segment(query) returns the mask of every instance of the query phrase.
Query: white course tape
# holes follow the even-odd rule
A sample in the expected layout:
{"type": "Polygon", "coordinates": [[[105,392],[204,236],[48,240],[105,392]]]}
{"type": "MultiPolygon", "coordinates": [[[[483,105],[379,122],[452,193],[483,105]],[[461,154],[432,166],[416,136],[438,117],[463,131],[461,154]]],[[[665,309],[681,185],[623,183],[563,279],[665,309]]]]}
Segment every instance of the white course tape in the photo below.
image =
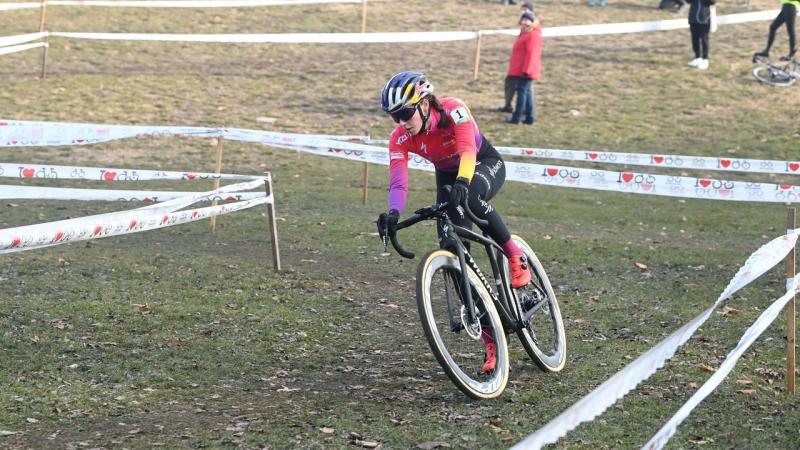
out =
{"type": "Polygon", "coordinates": [[[200,172],[187,172],[110,168],[105,168],[70,166],[48,165],[21,163],[0,163],[0,177],[7,178],[32,179],[59,179],[105,181],[157,181],[164,180],[175,181],[179,180],[187,181],[220,179],[224,180],[246,180],[269,177],[262,175],[220,174],[200,172]]]}
{"type": "Polygon", "coordinates": [[[17,234],[9,234],[0,229],[0,254],[37,249],[66,243],[107,237],[150,230],[197,221],[214,216],[233,212],[272,202],[272,196],[177,212],[159,212],[140,209],[133,212],[117,213],[113,216],[99,215],[78,219],[74,222],[66,221],[52,222],[39,225],[48,227],[41,230],[24,230],[17,234]]]}
{"type": "Polygon", "coordinates": [[[676,331],[656,345],[541,428],[514,446],[512,450],[539,449],[545,445],[554,443],[581,423],[592,420],[663,366],[675,353],[709,317],[717,306],[736,292],[779,263],[795,246],[798,234],[789,234],[777,238],[764,245],[749,257],[714,304],[694,319],[676,331]]]}
{"type": "MultiPolygon", "coordinates": [[[[28,186],[0,185],[0,199],[5,200],[18,199],[35,200],[69,200],[92,201],[124,201],[154,203],[190,196],[197,192],[161,191],[120,190],[83,189],[73,188],[59,188],[28,186]]],[[[229,202],[247,200],[265,196],[265,192],[254,192],[250,193],[238,192],[211,194],[203,200],[229,202]]]]}
{"type": "Polygon", "coordinates": [[[298,43],[338,44],[349,43],[395,43],[440,42],[471,40],[477,39],[478,32],[466,31],[454,31],[452,32],[386,32],[364,33],[282,33],[260,34],[174,34],[152,33],[103,33],[81,32],[50,32],[50,36],[55,36],[75,39],[98,40],[143,41],[223,43],[283,43],[287,44],[298,43]]]}
{"type": "Polygon", "coordinates": [[[164,227],[189,222],[262,204],[274,202],[272,196],[185,211],[178,210],[214,195],[256,188],[264,184],[264,179],[243,183],[239,183],[222,187],[211,191],[194,193],[190,196],[175,199],[129,211],[114,212],[92,216],[12,228],[0,230],[0,254],[39,248],[70,242],[130,233],[164,227]]]}
{"type": "MultiPolygon", "coordinates": [[[[524,157],[597,163],[687,169],[710,170],[728,172],[770,173],[781,174],[791,174],[800,175],[800,161],[763,160],[757,159],[714,157],[658,154],[630,153],[589,150],[552,149],[498,146],[496,150],[501,154],[524,157]]],[[[388,145],[388,140],[371,139],[367,137],[360,137],[363,143],[373,145],[388,145]]],[[[330,139],[341,140],[353,140],[353,136],[329,136],[330,139]]]]}
{"type": "Polygon", "coordinates": [[[38,32],[34,33],[12,36],[0,37],[0,47],[7,46],[16,45],[25,43],[41,39],[47,36],[49,34],[46,32],[38,32]]]}
{"type": "Polygon", "coordinates": [[[47,43],[29,43],[31,44],[13,45],[15,46],[0,47],[0,55],[2,55],[20,52],[36,48],[43,47],[47,47],[50,45],[47,43]]]}
{"type": "Polygon", "coordinates": [[[763,312],[753,324],[746,331],[735,348],[731,350],[718,369],[712,375],[679,410],[641,449],[645,450],[660,450],[675,433],[678,427],[697,405],[710,395],[733,369],[741,356],[775,319],[789,301],[793,299],[800,283],[800,273],[792,279],[787,280],[787,292],[763,312]]]}
{"type": "MultiPolygon", "coordinates": [[[[472,40],[481,35],[497,34],[518,35],[518,29],[502,30],[423,32],[330,33],[286,33],[264,34],[169,34],[147,33],[103,33],[81,32],[51,32],[49,35],[77,39],[145,41],[253,43],[387,43],[438,42],[472,40]]],[[[569,26],[543,28],[542,37],[583,36],[669,30],[688,28],[686,19],[673,19],[660,21],[569,26]]],[[[770,20],[780,11],[771,10],[754,13],[735,14],[730,16],[719,16],[718,24],[728,24],[770,20]]]]}
{"type": "MultiPolygon", "coordinates": [[[[265,6],[288,6],[310,4],[355,3],[362,3],[363,0],[171,0],[147,0],[141,1],[125,0],[50,0],[46,4],[50,6],[112,7],[140,8],[231,8],[265,6]]],[[[31,9],[40,8],[42,3],[0,3],[0,10],[31,9]]]]}
{"type": "MultiPolygon", "coordinates": [[[[510,162],[506,162],[506,179],[534,184],[661,196],[699,199],[764,202],[795,203],[800,201],[800,186],[778,184],[745,182],[628,172],[618,172],[592,169],[510,162]]],[[[327,148],[321,146],[325,141],[311,138],[307,141],[315,144],[303,144],[303,139],[299,138],[291,142],[280,144],[268,144],[274,146],[280,146],[323,156],[330,156],[357,161],[388,165],[388,151],[375,151],[374,147],[364,150],[364,146],[343,142],[335,143],[327,148]]],[[[411,168],[433,171],[434,167],[429,161],[417,155],[410,155],[409,164],[411,168]]]]}

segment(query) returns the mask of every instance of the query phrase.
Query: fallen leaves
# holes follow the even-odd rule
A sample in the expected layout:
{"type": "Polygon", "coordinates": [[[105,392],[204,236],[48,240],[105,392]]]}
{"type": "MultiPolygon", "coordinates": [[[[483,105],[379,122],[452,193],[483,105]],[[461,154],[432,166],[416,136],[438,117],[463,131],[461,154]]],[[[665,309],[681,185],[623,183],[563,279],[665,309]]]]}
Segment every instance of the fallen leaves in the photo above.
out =
{"type": "Polygon", "coordinates": [[[713,373],[717,371],[717,369],[711,366],[704,364],[699,364],[695,366],[702,371],[706,372],[710,372],[713,373]]]}
{"type": "Polygon", "coordinates": [[[640,262],[635,262],[634,265],[638,268],[642,270],[647,270],[648,268],[649,267],[645,264],[640,262]]]}
{"type": "Polygon", "coordinates": [[[726,305],[726,307],[725,305],[720,313],[724,316],[729,316],[727,317],[733,316],[739,313],[741,311],[740,310],[730,307],[726,305]]]}
{"type": "Polygon", "coordinates": [[[736,393],[746,395],[752,395],[756,393],[755,389],[742,389],[740,390],[736,390],[736,393]]]}
{"type": "Polygon", "coordinates": [[[423,450],[431,450],[439,448],[450,448],[450,444],[446,442],[436,441],[432,441],[430,442],[426,442],[418,444],[414,447],[423,450]]]}
{"type": "Polygon", "coordinates": [[[134,302],[131,306],[134,313],[138,313],[143,315],[152,314],[152,311],[148,303],[142,304],[135,304],[134,302]]]}

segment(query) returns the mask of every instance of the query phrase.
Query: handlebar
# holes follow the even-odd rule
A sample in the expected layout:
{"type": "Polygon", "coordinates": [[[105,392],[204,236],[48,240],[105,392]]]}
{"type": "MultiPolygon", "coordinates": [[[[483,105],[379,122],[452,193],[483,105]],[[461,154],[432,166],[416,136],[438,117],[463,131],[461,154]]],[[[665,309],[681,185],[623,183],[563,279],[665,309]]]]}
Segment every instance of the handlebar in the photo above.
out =
{"type": "MultiPolygon", "coordinates": [[[[409,259],[413,259],[416,255],[412,252],[408,251],[398,242],[396,232],[401,229],[409,227],[421,221],[439,216],[449,206],[449,202],[443,202],[419,209],[412,216],[407,219],[397,223],[393,230],[388,230],[386,223],[387,216],[385,213],[380,215],[378,226],[380,236],[386,245],[386,237],[389,237],[391,244],[400,256],[409,259]]],[[[488,221],[480,219],[472,212],[466,200],[462,204],[457,207],[467,218],[480,227],[484,227],[488,225],[488,221]]],[[[449,191],[450,185],[444,188],[449,191]]]]}

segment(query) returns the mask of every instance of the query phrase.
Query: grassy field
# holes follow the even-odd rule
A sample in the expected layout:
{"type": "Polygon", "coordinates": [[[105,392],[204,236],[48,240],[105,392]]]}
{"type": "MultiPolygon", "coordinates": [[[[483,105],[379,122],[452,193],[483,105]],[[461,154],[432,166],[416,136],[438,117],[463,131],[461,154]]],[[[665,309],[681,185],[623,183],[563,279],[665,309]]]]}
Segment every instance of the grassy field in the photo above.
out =
{"type": "MultiPolygon", "coordinates": [[[[515,232],[532,243],[556,287],[567,326],[568,364],[561,374],[543,374],[512,339],[512,377],[506,393],[496,401],[471,402],[450,383],[431,354],[419,324],[414,296],[416,261],[380,256],[382,247],[373,233],[375,216],[385,208],[386,168],[371,166],[369,204],[361,205],[362,165],[226,141],[224,172],[274,174],[284,272],[272,273],[263,210],[221,217],[214,237],[205,223],[3,256],[0,260],[0,337],[0,448],[260,448],[410,448],[414,447],[503,448],[512,445],[554,417],[713,302],[751,251],[785,231],[785,209],[779,204],[705,202],[507,183],[494,203],[515,232]]],[[[641,34],[547,39],[544,46],[543,77],[536,85],[537,125],[509,127],[498,112],[512,36],[483,39],[480,79],[472,81],[474,42],[394,45],[263,45],[85,41],[50,38],[47,79],[37,79],[42,57],[38,50],[0,57],[0,118],[129,124],[230,126],[292,132],[387,135],[393,124],[379,113],[378,92],[391,73],[412,67],[427,72],[440,93],[461,97],[470,105],[484,134],[496,145],[509,145],[798,160],[800,91],[759,85],[751,76],[750,54],[763,48],[768,22],[721,27],[711,38],[711,69],[701,73],[685,66],[692,57],[687,30],[641,34]]],[[[578,427],[557,444],[565,449],[636,448],[644,443],[710,375],[702,366],[717,366],[758,314],[785,290],[781,267],[736,296],[693,337],[672,362],[594,422],[578,427]]],[[[782,317],[743,358],[732,375],[684,422],[668,448],[797,448],[800,441],[798,399],[785,394],[785,326],[782,317]]],[[[53,31],[235,33],[360,31],[361,6],[346,4],[203,10],[163,10],[49,7],[46,28],[53,31]]],[[[4,149],[2,161],[212,171],[214,144],[200,139],[141,139],[84,147],[4,149]]],[[[518,9],[486,1],[409,2],[370,2],[367,31],[473,30],[514,27],[518,9]]],[[[636,0],[591,9],[582,2],[536,2],[545,26],[679,18],[655,8],[657,3],[636,0]]],[[[120,203],[17,201],[2,205],[1,228],[130,208],[120,203]]],[[[38,11],[0,12],[0,35],[37,31],[38,11]]],[[[410,208],[432,202],[434,181],[430,174],[412,173],[410,208]]],[[[432,227],[403,235],[405,245],[419,254],[436,246],[432,227]]],[[[797,179],[754,175],[728,178],[800,184],[797,179]]],[[[130,184],[132,188],[186,189],[185,184],[130,184]]],[[[722,4],[719,14],[748,11],[747,7],[722,4]]],[[[778,7],[773,1],[752,0],[753,10],[778,7]]],[[[781,29],[774,53],[786,51],[786,33],[781,29]]],[[[62,186],[102,187],[91,183],[58,183],[62,186]]],[[[688,174],[720,177],[712,171],[688,174]]]]}

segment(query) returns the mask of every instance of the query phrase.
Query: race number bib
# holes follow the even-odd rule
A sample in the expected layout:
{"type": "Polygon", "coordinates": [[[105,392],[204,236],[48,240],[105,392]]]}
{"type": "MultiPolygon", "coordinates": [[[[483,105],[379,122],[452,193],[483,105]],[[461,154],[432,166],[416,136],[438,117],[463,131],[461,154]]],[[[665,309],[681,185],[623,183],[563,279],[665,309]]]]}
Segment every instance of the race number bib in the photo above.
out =
{"type": "Polygon", "coordinates": [[[456,125],[466,122],[470,121],[470,116],[467,108],[462,106],[455,109],[450,112],[450,115],[456,125]]]}

